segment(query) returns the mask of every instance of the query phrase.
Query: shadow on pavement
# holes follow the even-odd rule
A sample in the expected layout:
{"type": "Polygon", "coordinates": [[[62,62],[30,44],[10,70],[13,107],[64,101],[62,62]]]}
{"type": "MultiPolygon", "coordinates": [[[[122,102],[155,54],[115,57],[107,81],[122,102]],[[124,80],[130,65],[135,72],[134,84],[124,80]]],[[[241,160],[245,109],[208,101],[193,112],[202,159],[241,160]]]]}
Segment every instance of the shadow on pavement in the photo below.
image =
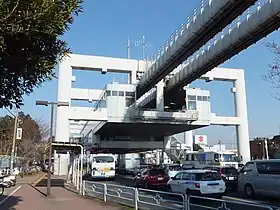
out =
{"type": "Polygon", "coordinates": [[[3,210],[16,210],[16,206],[20,201],[24,201],[23,200],[21,197],[17,196],[9,196],[9,197],[5,195],[1,195],[3,196],[0,196],[0,209],[3,210]],[[5,202],[1,204],[1,201],[5,200],[3,199],[8,199],[5,202]]]}
{"type": "MultiPolygon", "coordinates": [[[[43,191],[46,191],[47,187],[47,178],[42,179],[39,183],[38,182],[35,186],[31,185],[28,186],[30,186],[43,195],[43,196],[47,196],[46,192],[43,191]]],[[[65,182],[67,182],[63,179],[51,179],[51,187],[61,187],[66,189],[65,186],[65,182]]],[[[2,210],[1,207],[0,209],[2,210]]]]}

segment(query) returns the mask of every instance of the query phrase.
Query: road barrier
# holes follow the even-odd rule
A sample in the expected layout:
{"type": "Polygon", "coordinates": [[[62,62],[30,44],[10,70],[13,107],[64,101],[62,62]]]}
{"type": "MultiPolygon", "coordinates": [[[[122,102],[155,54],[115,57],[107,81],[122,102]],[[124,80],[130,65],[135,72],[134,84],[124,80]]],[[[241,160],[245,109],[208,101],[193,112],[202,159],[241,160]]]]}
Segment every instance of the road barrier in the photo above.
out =
{"type": "Polygon", "coordinates": [[[208,209],[217,210],[240,210],[238,209],[247,210],[273,210],[271,206],[257,204],[253,203],[230,200],[217,199],[205,197],[193,196],[186,196],[182,194],[173,193],[146,189],[129,187],[120,185],[108,184],[103,183],[99,182],[89,181],[83,181],[83,188],[82,192],[84,196],[98,198],[106,202],[108,201],[117,203],[122,204],[133,207],[137,210],[143,209],[144,210],[148,209],[159,210],[204,210],[208,209]]]}

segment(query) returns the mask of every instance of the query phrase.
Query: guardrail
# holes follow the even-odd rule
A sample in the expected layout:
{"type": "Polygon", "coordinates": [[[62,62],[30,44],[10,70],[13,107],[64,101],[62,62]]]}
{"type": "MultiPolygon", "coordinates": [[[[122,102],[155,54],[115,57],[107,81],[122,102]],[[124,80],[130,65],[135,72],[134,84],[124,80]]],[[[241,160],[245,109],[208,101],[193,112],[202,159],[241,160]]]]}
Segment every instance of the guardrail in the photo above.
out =
{"type": "Polygon", "coordinates": [[[136,210],[144,209],[150,209],[157,210],[155,209],[166,210],[203,210],[210,209],[221,210],[234,210],[238,209],[247,210],[273,210],[273,208],[269,206],[252,203],[243,202],[232,200],[227,200],[204,197],[194,196],[186,196],[182,194],[138,188],[129,187],[120,185],[111,184],[107,184],[99,182],[87,181],[83,181],[83,195],[91,197],[98,198],[106,202],[108,201],[126,205],[132,207],[136,210]]]}

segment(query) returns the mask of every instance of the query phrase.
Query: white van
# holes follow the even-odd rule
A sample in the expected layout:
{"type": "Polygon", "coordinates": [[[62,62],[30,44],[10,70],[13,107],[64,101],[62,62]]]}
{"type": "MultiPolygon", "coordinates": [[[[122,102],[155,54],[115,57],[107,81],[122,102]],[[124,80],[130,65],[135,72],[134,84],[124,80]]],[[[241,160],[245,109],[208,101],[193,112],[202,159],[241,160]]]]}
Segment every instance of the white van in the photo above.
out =
{"type": "Polygon", "coordinates": [[[240,170],[238,178],[238,187],[240,191],[244,191],[245,195],[248,197],[254,198],[256,194],[260,195],[272,197],[280,197],[280,159],[274,159],[270,160],[257,160],[251,161],[246,163],[244,167],[240,170]]]}

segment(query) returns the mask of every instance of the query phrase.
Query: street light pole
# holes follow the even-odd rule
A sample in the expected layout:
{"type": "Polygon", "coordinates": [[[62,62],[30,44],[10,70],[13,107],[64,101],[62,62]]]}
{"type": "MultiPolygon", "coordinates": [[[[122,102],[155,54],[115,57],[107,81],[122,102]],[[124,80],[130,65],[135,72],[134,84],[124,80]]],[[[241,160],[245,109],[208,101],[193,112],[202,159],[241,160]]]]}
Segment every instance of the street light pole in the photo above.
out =
{"type": "Polygon", "coordinates": [[[54,107],[55,103],[51,102],[50,105],[51,103],[51,113],[50,130],[49,147],[49,157],[48,155],[49,162],[48,171],[47,188],[47,196],[50,196],[51,192],[51,166],[52,150],[52,144],[53,128],[53,121],[54,107]]]}
{"type": "Polygon", "coordinates": [[[69,103],[67,102],[61,102],[55,103],[57,102],[40,101],[36,101],[36,105],[41,105],[46,106],[51,105],[51,116],[50,129],[49,146],[49,155],[48,160],[49,158],[48,171],[47,188],[47,197],[49,197],[51,193],[51,167],[52,149],[52,143],[53,129],[54,107],[55,105],[60,106],[69,106],[69,103]]]}

